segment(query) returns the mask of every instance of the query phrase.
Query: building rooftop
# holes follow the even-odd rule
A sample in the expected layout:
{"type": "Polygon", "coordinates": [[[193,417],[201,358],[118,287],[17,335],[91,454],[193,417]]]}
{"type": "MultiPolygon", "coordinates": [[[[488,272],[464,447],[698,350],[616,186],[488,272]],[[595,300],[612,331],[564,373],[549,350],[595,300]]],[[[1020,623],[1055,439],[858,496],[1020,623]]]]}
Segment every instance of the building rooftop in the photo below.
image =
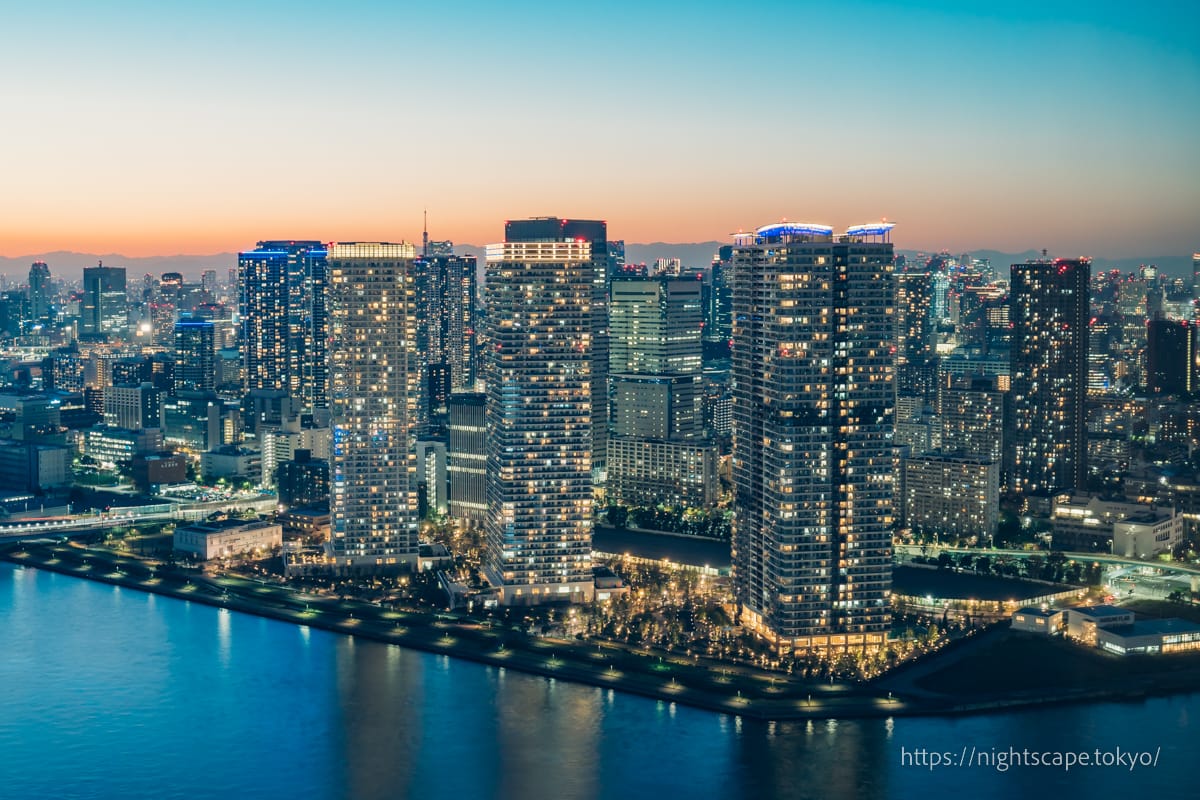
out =
{"type": "Polygon", "coordinates": [[[202,521],[193,523],[180,529],[196,532],[209,533],[218,533],[239,528],[255,528],[271,526],[275,524],[264,520],[249,520],[234,518],[219,520],[202,521]]]}
{"type": "Polygon", "coordinates": [[[1046,617],[1046,618],[1063,613],[1063,609],[1055,609],[1043,608],[1036,606],[1024,606],[1014,613],[1029,616],[1046,617]]]}
{"type": "Polygon", "coordinates": [[[1167,618],[1163,619],[1157,619],[1137,620],[1131,625],[1120,626],[1108,629],[1116,634],[1127,637],[1176,633],[1193,633],[1200,632],[1200,623],[1193,622],[1177,618],[1167,618]]]}
{"type": "Polygon", "coordinates": [[[315,518],[324,517],[328,517],[331,513],[327,502],[313,505],[289,508],[287,511],[281,512],[279,516],[289,516],[298,517],[302,516],[315,518]]]}
{"type": "Polygon", "coordinates": [[[1096,606],[1072,608],[1070,612],[1095,618],[1108,618],[1131,615],[1133,612],[1127,609],[1109,605],[1100,605],[1096,606]]]}

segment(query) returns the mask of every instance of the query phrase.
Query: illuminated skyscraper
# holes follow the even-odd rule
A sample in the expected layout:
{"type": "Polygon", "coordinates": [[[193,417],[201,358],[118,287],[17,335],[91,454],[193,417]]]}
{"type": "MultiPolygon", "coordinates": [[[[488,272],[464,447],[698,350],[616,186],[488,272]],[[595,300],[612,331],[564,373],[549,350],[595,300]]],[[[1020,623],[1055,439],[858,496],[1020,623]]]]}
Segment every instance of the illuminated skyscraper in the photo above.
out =
{"type": "Polygon", "coordinates": [[[1193,298],[1194,314],[1195,318],[1200,319],[1200,252],[1193,253],[1193,298]]]}
{"type": "Polygon", "coordinates": [[[701,372],[703,319],[702,282],[695,277],[688,279],[662,277],[649,279],[621,278],[611,281],[610,313],[610,374],[612,378],[612,427],[609,440],[608,497],[628,505],[668,504],[701,507],[715,500],[716,448],[711,442],[702,441],[701,372]]]}
{"type": "Polygon", "coordinates": [[[413,271],[416,249],[409,243],[343,243],[329,245],[329,394],[333,436],[331,472],[331,505],[332,527],[330,553],[339,571],[390,570],[418,563],[418,502],[415,445],[421,401],[420,359],[416,349],[417,325],[413,271]]]}
{"type": "Polygon", "coordinates": [[[239,305],[242,328],[242,343],[247,389],[277,389],[286,391],[309,409],[327,407],[327,321],[326,317],[327,273],[327,250],[320,241],[260,241],[255,250],[239,253],[239,305]]]}
{"type": "Polygon", "coordinates": [[[731,332],[730,306],[731,300],[729,281],[730,262],[732,255],[732,246],[721,246],[711,264],[709,289],[705,312],[706,320],[704,332],[704,340],[714,342],[728,342],[731,332]]]}
{"type": "Polygon", "coordinates": [[[51,294],[50,271],[48,265],[42,261],[32,263],[29,273],[29,290],[30,312],[32,319],[39,321],[47,318],[50,308],[51,294]]]}
{"type": "Polygon", "coordinates": [[[733,476],[734,480],[733,577],[742,623],[784,651],[881,645],[890,624],[891,544],[893,457],[893,245],[889,242],[890,224],[855,226],[839,237],[828,226],[788,224],[769,225],[738,238],[732,254],[733,476]]]}
{"type": "Polygon", "coordinates": [[[184,318],[174,324],[174,347],[176,359],[174,371],[174,391],[213,391],[215,387],[215,358],[214,325],[210,320],[184,318]]]}
{"type": "MultiPolygon", "coordinates": [[[[476,332],[478,317],[476,298],[477,290],[477,263],[474,256],[460,256],[450,253],[428,254],[418,259],[415,268],[419,315],[418,349],[424,361],[425,380],[431,413],[444,415],[449,394],[453,392],[473,391],[477,375],[476,332]]],[[[443,249],[452,250],[452,244],[436,243],[449,246],[443,249]]]]}
{"type": "Polygon", "coordinates": [[[1148,322],[1148,336],[1146,382],[1147,390],[1155,394],[1191,394],[1200,390],[1197,359],[1199,348],[1197,338],[1197,324],[1190,320],[1155,319],[1148,322]]]}
{"type": "Polygon", "coordinates": [[[125,267],[87,267],[83,269],[83,300],[81,314],[80,335],[90,337],[123,337],[127,331],[126,271],[125,267]]]}
{"type": "Polygon", "coordinates": [[[591,459],[594,479],[599,480],[605,472],[606,446],[609,429],[608,374],[609,346],[608,317],[608,287],[609,275],[615,272],[616,257],[624,258],[623,242],[619,252],[610,251],[607,238],[607,227],[604,221],[559,219],[552,216],[505,222],[505,240],[509,243],[587,242],[590,247],[590,270],[591,292],[588,309],[590,326],[592,429],[591,459]]]}
{"type": "Polygon", "coordinates": [[[903,272],[895,274],[896,298],[895,331],[896,335],[896,381],[898,394],[902,396],[917,397],[930,402],[935,394],[937,375],[937,363],[935,355],[935,327],[932,315],[932,281],[929,272],[903,272]]]}
{"type": "Polygon", "coordinates": [[[1012,434],[1005,437],[1013,452],[1012,488],[1022,493],[1044,495],[1058,491],[1082,490],[1086,487],[1087,467],[1086,410],[1090,260],[1053,259],[1011,265],[1010,317],[1013,327],[1011,358],[1012,434]]]}
{"type": "MultiPolygon", "coordinates": [[[[592,300],[596,258],[591,241],[555,234],[538,239],[525,230],[519,240],[487,247],[487,350],[484,358],[487,390],[488,553],[484,570],[506,605],[590,600],[595,592],[591,566],[591,516],[592,504],[591,451],[593,439],[592,371],[592,300]]],[[[559,230],[559,219],[550,227],[559,230]]]]}

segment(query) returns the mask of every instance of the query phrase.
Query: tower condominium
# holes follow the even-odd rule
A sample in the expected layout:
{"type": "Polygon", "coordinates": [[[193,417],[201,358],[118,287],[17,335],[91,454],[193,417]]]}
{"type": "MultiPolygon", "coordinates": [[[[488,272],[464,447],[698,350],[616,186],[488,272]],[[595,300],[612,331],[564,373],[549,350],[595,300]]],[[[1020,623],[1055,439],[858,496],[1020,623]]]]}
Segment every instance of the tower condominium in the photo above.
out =
{"type": "Polygon", "coordinates": [[[571,237],[536,240],[526,232],[516,240],[487,247],[487,348],[485,362],[487,390],[487,555],[485,571],[505,605],[591,600],[595,588],[591,569],[592,449],[593,438],[592,363],[594,253],[591,241],[571,237]]]}
{"type": "Polygon", "coordinates": [[[828,225],[770,224],[736,240],[732,260],[733,475],[734,479],[733,577],[743,625],[772,642],[782,652],[882,645],[890,622],[892,486],[893,470],[892,426],[894,381],[891,347],[893,336],[893,247],[889,240],[892,224],[854,226],[838,237],[828,225]]]}
{"type": "Polygon", "coordinates": [[[331,471],[331,557],[339,571],[376,571],[416,565],[418,554],[418,506],[415,444],[421,399],[420,362],[415,348],[417,326],[412,271],[416,248],[407,243],[337,243],[329,245],[330,311],[329,385],[333,448],[331,471]]]}
{"type": "Polygon", "coordinates": [[[1090,260],[1085,259],[1058,259],[1031,261],[1011,266],[1010,317],[1013,326],[1011,352],[1012,429],[1005,438],[1013,448],[1012,488],[1026,494],[1046,495],[1060,490],[1081,490],[1086,487],[1087,471],[1086,397],[1088,344],[1090,260]]]}

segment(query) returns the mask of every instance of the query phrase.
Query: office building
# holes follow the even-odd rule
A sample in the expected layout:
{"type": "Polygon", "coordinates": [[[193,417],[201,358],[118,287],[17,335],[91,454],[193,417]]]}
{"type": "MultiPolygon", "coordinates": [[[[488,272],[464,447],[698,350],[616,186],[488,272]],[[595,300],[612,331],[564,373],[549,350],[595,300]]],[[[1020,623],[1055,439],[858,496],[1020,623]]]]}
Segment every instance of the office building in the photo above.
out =
{"type": "MultiPolygon", "coordinates": [[[[566,222],[554,219],[519,226],[519,239],[487,247],[487,342],[485,369],[487,390],[488,498],[486,575],[505,605],[591,600],[595,593],[591,564],[593,405],[593,280],[596,274],[595,229],[581,230],[577,238],[566,222]],[[530,227],[546,227],[546,236],[534,236],[530,227]]],[[[603,248],[603,223],[588,223],[599,228],[599,245],[603,248]]]]}
{"type": "Polygon", "coordinates": [[[106,267],[100,266],[83,268],[83,293],[79,334],[85,338],[123,337],[127,331],[126,271],[125,267],[106,267]]]}
{"type": "Polygon", "coordinates": [[[730,315],[731,301],[730,287],[728,279],[732,254],[732,246],[721,246],[712,262],[709,275],[709,289],[705,311],[704,342],[728,343],[731,333],[731,319],[730,315]]]}
{"type": "Polygon", "coordinates": [[[239,253],[239,306],[242,329],[242,351],[247,389],[280,389],[300,401],[306,409],[327,408],[327,338],[328,250],[320,241],[260,241],[255,250],[239,253]]]}
{"type": "Polygon", "coordinates": [[[210,321],[191,318],[184,318],[174,324],[174,348],[175,352],[174,381],[174,391],[214,391],[216,386],[215,346],[214,341],[214,324],[210,321]]]}
{"type": "Polygon", "coordinates": [[[1014,329],[1011,351],[1011,379],[1012,415],[1006,442],[1011,447],[1013,463],[1009,486],[1020,493],[1045,496],[1057,491],[1080,489],[1086,487],[1086,403],[1090,262],[1086,259],[1056,259],[1031,261],[1011,266],[1010,317],[1014,329]]]}
{"type": "Polygon", "coordinates": [[[477,525],[485,523],[487,512],[487,477],[486,393],[462,393],[452,395],[449,400],[449,438],[447,452],[447,474],[450,516],[477,525]]]}
{"type": "Polygon", "coordinates": [[[732,569],[742,625],[786,652],[882,646],[890,623],[891,543],[894,456],[891,437],[894,393],[892,248],[889,224],[854,226],[838,237],[829,226],[784,223],[769,225],[737,238],[733,253],[733,477],[735,486],[732,569]]]}
{"type": "Polygon", "coordinates": [[[226,424],[234,415],[226,410],[225,405],[213,392],[197,392],[184,391],[163,399],[163,437],[171,445],[198,453],[209,451],[234,440],[225,433],[226,424]]]}
{"type": "Polygon", "coordinates": [[[702,383],[703,284],[698,280],[663,277],[648,279],[616,279],[611,282],[610,315],[610,359],[612,426],[608,453],[608,497],[626,505],[654,505],[705,506],[715,501],[716,444],[704,437],[702,383]]]}
{"type": "Polygon", "coordinates": [[[53,298],[50,270],[46,262],[36,261],[31,265],[28,276],[29,286],[29,306],[31,318],[36,321],[43,321],[49,317],[53,298]]]}
{"type": "Polygon", "coordinates": [[[104,392],[104,425],[134,430],[162,427],[162,392],[147,381],[139,384],[119,384],[106,388],[104,392]]]}
{"type": "Polygon", "coordinates": [[[81,444],[81,454],[93,459],[101,468],[110,469],[125,465],[131,465],[136,456],[157,453],[163,449],[163,435],[161,429],[130,430],[99,425],[84,431],[81,444]]]}
{"type": "Polygon", "coordinates": [[[413,266],[417,251],[409,243],[342,243],[329,246],[329,393],[333,448],[331,471],[332,559],[338,571],[386,571],[416,567],[418,555],[418,507],[415,442],[422,403],[420,359],[416,349],[417,327],[413,266]]]}
{"type": "Polygon", "coordinates": [[[71,485],[73,476],[71,469],[71,451],[64,446],[27,441],[0,439],[0,483],[7,493],[20,492],[31,492],[36,493],[71,485]]]}
{"type": "Polygon", "coordinates": [[[477,263],[474,256],[460,256],[449,253],[440,255],[424,254],[415,264],[419,326],[418,331],[418,350],[425,364],[431,416],[445,415],[449,393],[474,391],[477,374],[477,263]]]}
{"type": "Polygon", "coordinates": [[[1147,330],[1146,387],[1149,392],[1156,394],[1189,394],[1200,390],[1200,348],[1197,341],[1197,322],[1186,320],[1154,319],[1149,321],[1147,330]]]}

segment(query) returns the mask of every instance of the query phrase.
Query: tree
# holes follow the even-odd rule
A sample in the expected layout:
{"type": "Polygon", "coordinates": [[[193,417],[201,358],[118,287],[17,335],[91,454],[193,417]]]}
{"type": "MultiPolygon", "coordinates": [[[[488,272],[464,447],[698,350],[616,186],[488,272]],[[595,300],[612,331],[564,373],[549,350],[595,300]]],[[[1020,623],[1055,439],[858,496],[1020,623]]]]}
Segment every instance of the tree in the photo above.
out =
{"type": "Polygon", "coordinates": [[[627,525],[629,517],[628,509],[623,506],[614,504],[607,507],[606,512],[608,523],[612,526],[619,529],[624,529],[627,525]]]}

